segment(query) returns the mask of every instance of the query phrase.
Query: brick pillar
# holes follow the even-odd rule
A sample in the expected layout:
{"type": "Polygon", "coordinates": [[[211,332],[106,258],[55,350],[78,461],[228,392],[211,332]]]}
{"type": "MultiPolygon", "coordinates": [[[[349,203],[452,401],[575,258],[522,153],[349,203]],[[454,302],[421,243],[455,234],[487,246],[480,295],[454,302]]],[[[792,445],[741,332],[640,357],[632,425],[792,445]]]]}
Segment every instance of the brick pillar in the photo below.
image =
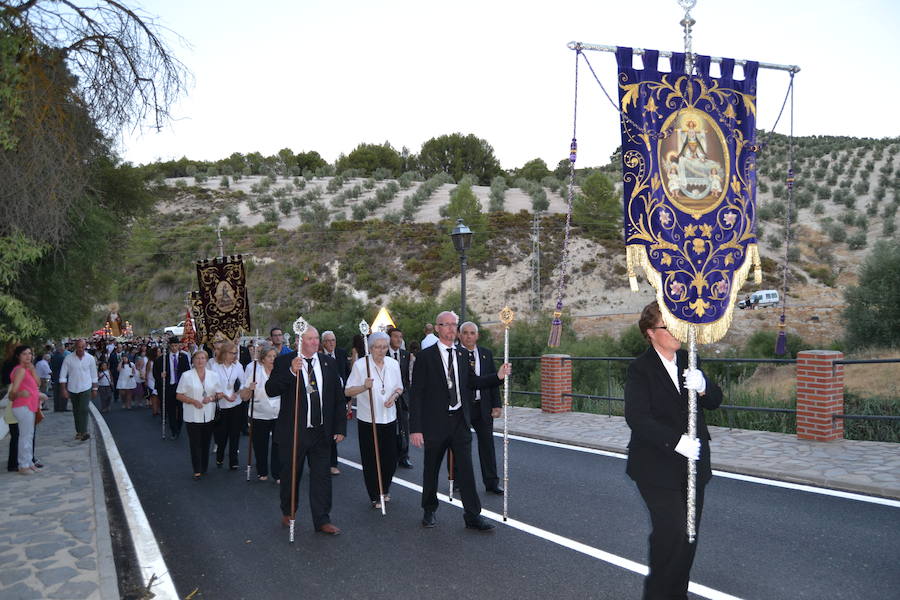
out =
{"type": "Polygon", "coordinates": [[[797,398],[796,429],[798,438],[822,441],[831,441],[843,439],[844,433],[844,424],[842,419],[834,420],[831,415],[842,413],[844,409],[843,386],[843,365],[833,365],[834,361],[843,359],[843,353],[835,351],[813,350],[798,352],[796,378],[797,398]]]}
{"type": "Polygon", "coordinates": [[[571,412],[572,408],[572,397],[562,395],[572,392],[571,378],[572,362],[569,355],[555,354],[546,354],[541,356],[541,405],[542,411],[552,413],[571,412]]]}

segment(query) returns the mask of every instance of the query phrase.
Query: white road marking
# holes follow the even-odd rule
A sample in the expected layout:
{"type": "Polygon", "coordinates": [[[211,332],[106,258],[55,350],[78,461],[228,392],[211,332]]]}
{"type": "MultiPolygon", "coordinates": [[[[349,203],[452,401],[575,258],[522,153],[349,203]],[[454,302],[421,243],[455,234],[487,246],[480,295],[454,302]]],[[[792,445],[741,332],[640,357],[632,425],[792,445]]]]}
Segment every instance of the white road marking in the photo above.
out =
{"type": "MultiPolygon", "coordinates": [[[[643,576],[647,575],[648,569],[645,565],[551,532],[514,519],[509,519],[504,522],[501,514],[483,509],[481,514],[486,517],[499,523],[608,563],[643,576]]],[[[740,600],[740,598],[690,581],[688,591],[701,597],[713,600],[740,600]]],[[[395,476],[391,479],[393,483],[417,492],[422,493],[422,486],[413,483],[395,476]]],[[[439,501],[446,503],[457,508],[462,508],[461,502],[457,500],[452,501],[446,494],[437,493],[439,501]]],[[[339,457],[339,462],[362,471],[361,464],[339,457]]]]}
{"type": "MultiPolygon", "coordinates": [[[[783,488],[852,500],[897,508],[900,508],[900,501],[821,487],[735,473],[715,469],[712,471],[715,476],[775,487],[783,488]]],[[[627,455],[623,453],[608,451],[516,435],[508,435],[511,440],[521,441],[535,444],[622,459],[626,459],[627,455]]],[[[502,438],[502,434],[494,431],[494,436],[502,438]]]]}

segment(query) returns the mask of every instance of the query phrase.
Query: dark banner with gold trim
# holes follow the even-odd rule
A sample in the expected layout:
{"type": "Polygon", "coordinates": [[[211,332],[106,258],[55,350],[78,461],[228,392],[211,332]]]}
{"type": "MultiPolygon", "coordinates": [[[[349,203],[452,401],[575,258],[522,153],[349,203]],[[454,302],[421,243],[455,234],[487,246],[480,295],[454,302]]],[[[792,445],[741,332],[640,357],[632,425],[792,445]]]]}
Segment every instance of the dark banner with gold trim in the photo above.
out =
{"type": "Polygon", "coordinates": [[[697,55],[694,75],[687,76],[684,53],[675,53],[671,59],[671,72],[660,72],[657,66],[659,51],[648,50],[642,55],[644,69],[632,68],[633,49],[620,47],[617,52],[622,130],[622,149],[624,196],[624,229],[629,277],[633,289],[637,289],[635,269],[639,265],[654,288],[667,325],[674,336],[686,342],[690,325],[695,325],[699,344],[719,340],[728,330],[739,291],[753,266],[758,280],[761,276],[755,228],[755,139],[757,62],[746,63],[742,80],[733,78],[735,60],[723,59],[718,79],[710,76],[710,57],[697,55]]]}
{"type": "Polygon", "coordinates": [[[190,313],[193,318],[197,344],[202,344],[208,342],[208,337],[206,331],[203,314],[203,303],[199,291],[192,291],[190,294],[190,313]]]}
{"type": "Polygon", "coordinates": [[[241,255],[196,262],[198,278],[201,318],[203,325],[203,339],[207,341],[220,333],[229,339],[234,340],[243,333],[250,331],[250,319],[249,304],[247,295],[245,271],[241,255]]]}

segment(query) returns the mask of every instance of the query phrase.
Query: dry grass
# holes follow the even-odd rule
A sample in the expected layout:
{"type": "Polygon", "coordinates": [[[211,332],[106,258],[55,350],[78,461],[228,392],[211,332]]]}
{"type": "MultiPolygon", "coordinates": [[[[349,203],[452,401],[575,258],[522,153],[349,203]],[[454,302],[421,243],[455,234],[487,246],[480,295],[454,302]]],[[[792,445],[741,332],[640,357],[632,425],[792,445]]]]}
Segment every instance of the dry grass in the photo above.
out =
{"type": "MultiPolygon", "coordinates": [[[[900,398],[900,362],[899,363],[844,365],[844,381],[846,390],[860,397],[900,398]]],[[[796,365],[762,365],[741,386],[745,391],[769,396],[783,402],[788,402],[793,399],[796,389],[796,365]]],[[[847,360],[887,358],[900,358],[900,350],[874,350],[846,355],[847,360]]]]}

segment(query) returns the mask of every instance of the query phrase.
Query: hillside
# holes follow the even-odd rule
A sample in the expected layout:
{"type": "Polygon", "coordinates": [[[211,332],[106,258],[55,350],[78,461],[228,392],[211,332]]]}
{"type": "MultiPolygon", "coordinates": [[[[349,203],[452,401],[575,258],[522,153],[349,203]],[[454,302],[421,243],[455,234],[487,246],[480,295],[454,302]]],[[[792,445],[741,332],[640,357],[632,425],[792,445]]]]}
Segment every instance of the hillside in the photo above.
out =
{"type": "MultiPolygon", "coordinates": [[[[372,305],[386,304],[393,298],[440,297],[459,290],[459,263],[448,236],[451,224],[440,216],[455,185],[440,177],[424,182],[408,177],[378,180],[346,174],[332,177],[214,176],[201,183],[188,178],[156,184],[157,212],[136,224],[118,276],[117,299],[139,332],[181,320],[184,293],[195,287],[192,261],[217,254],[215,227],[221,227],[225,254],[247,254],[254,325],[284,324],[313,307],[338,303],[344,295],[372,305]]],[[[895,236],[900,199],[899,140],[814,137],[797,139],[788,304],[788,329],[813,345],[827,345],[842,336],[843,288],[855,283],[858,267],[876,239],[895,236]]],[[[543,189],[550,206],[541,219],[540,310],[532,310],[532,197],[525,190],[510,187],[504,194],[504,213],[490,213],[485,231],[476,231],[467,280],[469,306],[488,322],[508,303],[521,318],[545,318],[554,305],[565,210],[566,187],[545,179],[543,189]]],[[[617,333],[634,322],[634,314],[653,297],[650,286],[642,281],[639,294],[628,290],[622,242],[599,244],[581,233],[576,224],[572,242],[571,278],[564,299],[578,333],[617,333]]],[[[784,232],[787,147],[784,136],[761,134],[767,143],[757,157],[760,243],[765,275],[764,288],[781,288],[781,267],[785,258],[784,232]]],[[[779,308],[737,312],[732,329],[720,346],[736,345],[757,329],[775,329],[779,308]]],[[[489,209],[490,187],[472,187],[485,212],[489,209]]]]}

